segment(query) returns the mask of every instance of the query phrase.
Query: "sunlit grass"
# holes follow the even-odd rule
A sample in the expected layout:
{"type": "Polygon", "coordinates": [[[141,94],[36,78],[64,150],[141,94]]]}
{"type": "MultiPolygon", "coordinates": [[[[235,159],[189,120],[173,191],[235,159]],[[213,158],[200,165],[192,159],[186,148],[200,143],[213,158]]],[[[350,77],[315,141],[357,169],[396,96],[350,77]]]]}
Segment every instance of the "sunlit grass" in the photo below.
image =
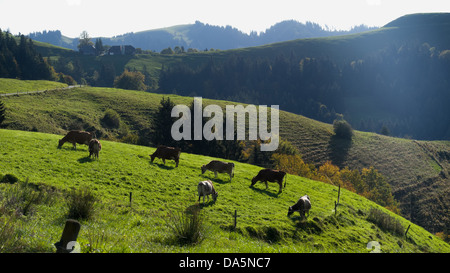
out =
{"type": "MultiPolygon", "coordinates": [[[[373,206],[395,217],[405,229],[410,223],[360,196],[342,189],[338,214],[334,212],[334,201],[337,197],[337,188],[327,184],[289,175],[286,189],[278,195],[278,187],[271,183],[267,191],[261,182],[250,189],[250,180],[261,168],[236,162],[235,178],[230,183],[226,177],[215,178],[211,173],[201,174],[200,166],[208,162],[213,158],[182,153],[179,167],[175,168],[174,161],[150,163],[149,155],[155,148],[103,141],[99,160],[89,160],[87,146],[79,146],[75,152],[69,144],[57,150],[57,141],[63,136],[0,129],[1,161],[0,174],[12,173],[22,181],[28,178],[31,184],[43,183],[58,190],[61,197],[53,205],[39,204],[33,214],[15,219],[19,233],[28,235],[20,239],[26,241],[26,251],[50,252],[54,250],[53,243],[59,241],[68,211],[64,196],[74,189],[88,187],[98,199],[93,208],[93,216],[89,219],[82,219],[79,240],[82,252],[302,252],[366,252],[366,243],[373,240],[382,242],[382,252],[449,252],[449,246],[423,229],[412,224],[407,239],[384,232],[367,220],[368,212],[373,206]],[[184,244],[174,243],[172,231],[167,221],[168,216],[187,212],[198,206],[196,189],[198,181],[212,179],[219,194],[218,201],[199,206],[204,217],[204,238],[196,244],[184,244]],[[312,202],[311,216],[303,222],[297,214],[287,217],[288,207],[292,205],[304,194],[309,194],[312,202]],[[236,230],[233,216],[236,209],[238,214],[236,230]]],[[[11,184],[0,184],[0,193],[6,190],[11,184]]]]}

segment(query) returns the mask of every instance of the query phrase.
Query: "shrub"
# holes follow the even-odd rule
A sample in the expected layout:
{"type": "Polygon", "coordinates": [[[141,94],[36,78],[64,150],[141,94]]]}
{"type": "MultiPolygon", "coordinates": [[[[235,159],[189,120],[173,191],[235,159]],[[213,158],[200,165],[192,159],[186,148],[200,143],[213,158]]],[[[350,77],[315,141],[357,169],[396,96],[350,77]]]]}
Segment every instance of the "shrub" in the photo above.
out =
{"type": "Polygon", "coordinates": [[[204,217],[201,213],[200,208],[194,208],[189,213],[187,212],[180,213],[169,217],[168,225],[173,232],[174,238],[176,242],[183,245],[186,244],[195,244],[201,242],[205,236],[204,217]]]}
{"type": "Polygon", "coordinates": [[[68,195],[67,200],[67,205],[69,209],[68,216],[69,218],[78,219],[90,219],[94,212],[94,205],[96,201],[96,198],[93,193],[89,188],[84,188],[84,187],[77,190],[73,189],[68,195]]]}
{"type": "Polygon", "coordinates": [[[114,87],[117,88],[132,90],[146,90],[145,79],[145,75],[138,71],[132,72],[125,70],[121,75],[115,78],[114,83],[114,87]]]}
{"type": "Polygon", "coordinates": [[[342,119],[340,120],[335,120],[333,123],[334,130],[335,134],[336,137],[344,139],[351,139],[353,135],[353,130],[350,124],[346,121],[342,119]]]}
{"type": "Polygon", "coordinates": [[[105,125],[110,128],[119,128],[121,123],[120,116],[117,112],[111,109],[107,109],[104,113],[104,115],[102,119],[101,120],[104,124],[105,125]]]}

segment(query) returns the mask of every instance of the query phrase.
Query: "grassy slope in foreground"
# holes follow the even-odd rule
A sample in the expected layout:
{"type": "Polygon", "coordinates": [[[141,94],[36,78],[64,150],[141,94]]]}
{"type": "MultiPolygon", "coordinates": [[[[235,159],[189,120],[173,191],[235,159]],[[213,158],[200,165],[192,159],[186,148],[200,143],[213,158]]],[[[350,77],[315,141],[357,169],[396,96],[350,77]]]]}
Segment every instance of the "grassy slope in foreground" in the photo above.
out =
{"type": "MultiPolygon", "coordinates": [[[[352,169],[360,169],[372,166],[381,171],[393,188],[393,192],[400,202],[404,215],[411,215],[411,194],[421,202],[416,202],[414,221],[430,230],[436,224],[444,225],[448,201],[448,180],[439,178],[441,173],[448,173],[450,169],[449,161],[438,154],[447,155],[450,151],[450,142],[416,141],[384,136],[373,133],[355,131],[352,143],[333,139],[333,126],[291,113],[280,111],[280,137],[291,142],[300,150],[304,161],[322,165],[328,159],[341,166],[348,166],[352,169]]],[[[119,113],[123,122],[127,124],[131,133],[149,132],[161,98],[167,95],[109,88],[99,88],[85,87],[67,91],[57,92],[28,96],[15,96],[3,98],[7,111],[6,119],[4,123],[9,129],[30,130],[56,134],[64,134],[66,129],[79,127],[84,129],[93,128],[103,131],[104,135],[117,135],[117,133],[103,128],[100,121],[106,109],[113,109],[119,113]]],[[[193,98],[169,95],[175,104],[190,105],[193,98]]],[[[233,102],[203,99],[203,105],[216,104],[225,109],[224,105],[240,104],[233,102]]]]}
{"type": "MultiPolygon", "coordinates": [[[[342,189],[337,217],[333,211],[338,188],[327,184],[289,175],[287,179],[287,185],[282,194],[277,195],[277,187],[272,183],[267,191],[261,183],[250,189],[250,180],[260,168],[255,166],[236,162],[235,178],[230,183],[224,174],[213,180],[219,195],[217,202],[203,207],[202,212],[206,218],[207,232],[206,239],[199,244],[192,246],[181,246],[170,242],[170,230],[166,224],[167,216],[196,206],[196,185],[200,180],[215,178],[211,172],[201,175],[200,166],[210,161],[209,157],[187,154],[182,154],[179,168],[174,168],[173,162],[150,164],[149,155],[154,148],[104,141],[99,160],[88,160],[87,146],[81,146],[75,151],[67,144],[57,150],[57,141],[62,136],[10,130],[0,130],[0,170],[2,174],[11,173],[23,180],[27,178],[33,183],[43,183],[62,189],[76,188],[87,184],[102,201],[97,205],[95,219],[83,221],[79,239],[83,251],[87,251],[89,243],[97,242],[97,251],[124,252],[340,252],[367,252],[366,246],[369,241],[379,241],[383,252],[450,252],[450,246],[413,223],[408,233],[409,240],[385,232],[366,220],[369,209],[374,206],[395,217],[405,229],[410,222],[383,209],[362,197],[342,189]],[[286,215],[288,207],[304,194],[308,194],[312,201],[311,216],[304,222],[300,222],[297,214],[289,219],[286,215]],[[232,215],[236,209],[239,215],[237,232],[230,231],[233,221],[232,215]],[[128,194],[133,193],[133,209],[128,206],[128,194]]],[[[32,245],[39,245],[38,251],[53,251],[52,243],[59,240],[67,211],[62,202],[58,201],[51,206],[40,205],[35,213],[21,221],[21,229],[32,245]]],[[[0,189],[4,190],[11,185],[0,184],[0,189]]]]}

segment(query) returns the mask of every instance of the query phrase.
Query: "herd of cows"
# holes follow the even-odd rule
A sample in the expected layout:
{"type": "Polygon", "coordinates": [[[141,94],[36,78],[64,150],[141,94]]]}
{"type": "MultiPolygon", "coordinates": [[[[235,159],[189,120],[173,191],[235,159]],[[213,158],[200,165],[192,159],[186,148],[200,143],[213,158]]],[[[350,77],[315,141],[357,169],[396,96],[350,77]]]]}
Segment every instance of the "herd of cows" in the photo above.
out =
{"type": "MultiPolygon", "coordinates": [[[[89,146],[89,157],[94,156],[94,158],[98,158],[101,150],[101,144],[99,140],[95,138],[92,133],[83,131],[69,131],[59,142],[58,148],[61,148],[63,144],[67,142],[72,144],[74,149],[76,149],[76,144],[83,144],[89,146]]],[[[268,186],[268,182],[274,182],[279,184],[279,193],[282,193],[283,179],[285,180],[284,187],[286,186],[286,173],[282,171],[270,169],[262,169],[251,181],[251,188],[259,181],[264,182],[267,190],[268,186]]],[[[176,164],[176,167],[178,167],[181,152],[180,148],[169,147],[160,145],[153,154],[150,155],[152,164],[155,158],[160,158],[165,165],[165,160],[174,160],[176,164]]],[[[218,173],[227,173],[230,178],[230,183],[234,174],[234,163],[223,162],[218,160],[214,160],[201,167],[202,175],[208,170],[214,173],[216,179],[218,173]]],[[[209,195],[211,195],[214,202],[217,200],[218,194],[213,185],[212,181],[206,180],[198,183],[198,194],[199,196],[198,203],[203,195],[203,203],[205,203],[205,196],[209,202],[209,195]]],[[[296,204],[288,208],[288,216],[295,212],[299,212],[303,219],[311,208],[311,203],[308,195],[300,197],[296,204]]]]}

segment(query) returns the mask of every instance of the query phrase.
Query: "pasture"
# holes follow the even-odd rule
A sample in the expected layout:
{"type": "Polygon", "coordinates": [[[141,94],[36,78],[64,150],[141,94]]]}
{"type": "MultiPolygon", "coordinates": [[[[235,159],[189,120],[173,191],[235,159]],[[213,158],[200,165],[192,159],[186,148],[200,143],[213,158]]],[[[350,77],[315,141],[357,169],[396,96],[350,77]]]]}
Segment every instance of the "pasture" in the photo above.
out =
{"type": "MultiPolygon", "coordinates": [[[[90,159],[87,146],[79,145],[75,151],[70,144],[65,144],[61,149],[57,148],[58,141],[63,136],[39,133],[9,130],[0,130],[0,175],[13,174],[21,181],[53,187],[56,191],[54,202],[50,204],[38,204],[30,215],[11,217],[24,243],[26,252],[54,252],[53,244],[59,240],[67,215],[64,195],[72,189],[90,188],[97,198],[92,219],[81,220],[82,227],[78,239],[82,252],[273,252],[370,252],[366,248],[368,241],[379,241],[383,252],[450,252],[449,245],[421,228],[400,217],[357,195],[342,189],[337,214],[334,210],[334,202],[337,198],[337,187],[291,175],[287,176],[287,187],[278,195],[278,185],[271,183],[266,191],[264,183],[257,183],[253,188],[249,187],[252,179],[261,168],[235,161],[235,175],[231,183],[227,174],[219,174],[217,180],[210,171],[202,175],[200,167],[214,158],[182,153],[178,168],[172,160],[164,165],[157,159],[151,164],[149,155],[154,152],[154,148],[100,140],[103,146],[98,159],[90,159]],[[179,215],[198,207],[204,220],[204,239],[196,244],[181,244],[173,242],[170,224],[179,215]],[[385,231],[367,219],[370,208],[377,208],[396,219],[405,229],[411,224],[407,238],[385,231]],[[219,195],[216,202],[210,202],[203,205],[198,205],[197,182],[207,179],[212,180],[219,195]],[[287,218],[288,209],[304,194],[310,195],[312,206],[309,218],[301,220],[298,212],[287,218]],[[236,230],[233,226],[235,210],[238,214],[236,230]]],[[[0,183],[0,205],[5,194],[16,184],[0,183]]],[[[3,221],[7,215],[0,215],[3,221]]]]}
{"type": "Polygon", "coordinates": [[[38,80],[20,80],[14,79],[0,78],[0,94],[15,93],[20,92],[35,91],[48,90],[67,87],[67,84],[52,81],[38,80]]]}

